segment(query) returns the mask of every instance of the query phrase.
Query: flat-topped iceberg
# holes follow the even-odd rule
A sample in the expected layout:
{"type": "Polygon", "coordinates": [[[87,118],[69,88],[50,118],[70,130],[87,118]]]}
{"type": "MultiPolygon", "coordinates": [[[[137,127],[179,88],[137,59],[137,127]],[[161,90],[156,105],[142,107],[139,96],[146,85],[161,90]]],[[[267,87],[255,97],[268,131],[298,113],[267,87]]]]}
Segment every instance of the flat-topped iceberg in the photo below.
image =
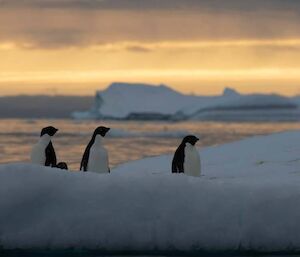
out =
{"type": "Polygon", "coordinates": [[[272,94],[261,94],[243,95],[230,88],[225,89],[223,95],[217,96],[206,96],[186,95],[176,91],[164,85],[157,86],[144,84],[113,83],[107,89],[97,92],[94,104],[91,109],[85,112],[75,112],[71,115],[77,119],[114,119],[137,120],[182,120],[186,119],[209,120],[240,120],[259,120],[263,119],[276,120],[298,120],[300,112],[297,104],[294,99],[272,94]]]}
{"type": "Polygon", "coordinates": [[[92,118],[96,117],[103,118],[124,119],[145,118],[149,117],[149,119],[167,119],[176,113],[180,109],[197,102],[197,97],[184,95],[164,85],[154,86],[153,85],[141,84],[113,83],[105,90],[96,92],[95,102],[94,105],[90,111],[82,113],[74,112],[72,117],[79,118],[92,118]]]}
{"type": "Polygon", "coordinates": [[[99,174],[88,172],[71,172],[25,164],[16,164],[0,165],[0,251],[17,249],[32,251],[58,250],[68,251],[85,249],[113,253],[136,252],[145,254],[170,252],[175,255],[180,252],[193,253],[202,251],[211,252],[241,252],[245,251],[264,252],[285,252],[294,253],[300,251],[300,186],[299,132],[289,132],[263,137],[256,137],[238,142],[216,147],[211,147],[200,151],[203,167],[203,176],[196,178],[170,172],[171,155],[155,157],[124,164],[114,169],[111,174],[99,174]]]}

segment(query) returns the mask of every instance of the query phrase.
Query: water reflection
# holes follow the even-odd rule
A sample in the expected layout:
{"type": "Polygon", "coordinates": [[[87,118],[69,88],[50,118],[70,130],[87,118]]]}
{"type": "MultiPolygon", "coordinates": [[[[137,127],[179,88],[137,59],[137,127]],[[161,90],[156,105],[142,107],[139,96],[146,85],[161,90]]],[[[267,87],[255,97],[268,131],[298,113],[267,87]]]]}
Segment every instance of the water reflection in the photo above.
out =
{"type": "Polygon", "coordinates": [[[146,157],[164,154],[173,153],[185,133],[191,133],[200,136],[199,147],[221,144],[241,139],[249,136],[267,134],[282,131],[300,129],[300,123],[237,123],[203,122],[193,121],[176,123],[162,122],[131,122],[87,121],[82,122],[70,120],[0,120],[0,163],[17,162],[27,162],[32,145],[36,142],[41,128],[45,126],[52,125],[60,129],[59,134],[54,138],[53,142],[56,149],[59,160],[68,162],[70,167],[75,170],[79,170],[79,165],[84,148],[89,141],[94,128],[100,125],[108,126],[115,129],[115,132],[104,141],[110,153],[110,164],[113,167],[121,163],[146,157]]]}

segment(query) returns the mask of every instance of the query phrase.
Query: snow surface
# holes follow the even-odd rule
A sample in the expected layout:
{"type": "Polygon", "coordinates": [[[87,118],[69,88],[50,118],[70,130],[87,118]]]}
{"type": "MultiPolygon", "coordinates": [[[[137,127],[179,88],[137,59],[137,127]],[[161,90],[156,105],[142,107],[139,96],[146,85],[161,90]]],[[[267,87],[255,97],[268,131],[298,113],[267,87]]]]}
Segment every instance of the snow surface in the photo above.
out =
{"type": "Polygon", "coordinates": [[[141,251],[146,253],[150,251],[221,251],[230,250],[234,251],[249,250],[261,252],[300,251],[300,132],[294,131],[262,137],[256,137],[233,143],[201,150],[203,176],[196,178],[170,172],[171,155],[149,158],[124,164],[114,169],[111,174],[99,174],[88,172],[71,172],[26,164],[18,164],[0,165],[0,248],[7,249],[92,249],[111,251],[141,251]]]}
{"type": "Polygon", "coordinates": [[[77,119],[96,119],[100,118],[115,119],[140,119],[141,117],[153,119],[184,119],[215,120],[222,119],[223,112],[227,120],[249,119],[250,120],[260,119],[259,111],[263,111],[263,116],[270,120],[280,120],[282,119],[299,120],[300,111],[297,107],[299,106],[297,98],[289,98],[273,94],[260,94],[242,95],[233,89],[225,88],[223,95],[217,96],[204,96],[186,95],[176,91],[164,85],[156,86],[145,84],[112,83],[108,88],[102,91],[97,91],[94,106],[89,110],[85,112],[75,112],[71,115],[77,119]],[[218,113],[222,112],[221,116],[215,114],[218,113]],[[285,111],[284,115],[281,114],[285,111]]]}

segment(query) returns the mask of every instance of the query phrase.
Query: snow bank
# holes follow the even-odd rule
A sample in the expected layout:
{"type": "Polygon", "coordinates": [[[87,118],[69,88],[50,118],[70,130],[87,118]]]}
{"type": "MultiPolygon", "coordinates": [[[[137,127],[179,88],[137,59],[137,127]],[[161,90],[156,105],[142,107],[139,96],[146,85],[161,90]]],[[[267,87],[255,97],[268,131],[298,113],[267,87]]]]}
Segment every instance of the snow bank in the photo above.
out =
{"type": "Polygon", "coordinates": [[[176,120],[187,119],[210,120],[259,120],[262,112],[262,116],[269,120],[299,120],[299,110],[296,98],[289,98],[273,94],[262,94],[242,95],[230,88],[225,88],[223,95],[217,96],[198,96],[182,94],[164,85],[157,86],[142,84],[112,83],[106,90],[96,92],[95,102],[91,109],[85,112],[73,112],[72,117],[76,119],[115,119],[146,120],[176,120]]]}
{"type": "Polygon", "coordinates": [[[261,252],[300,251],[300,224],[298,220],[300,215],[300,132],[291,132],[262,137],[257,137],[226,145],[204,149],[201,153],[204,175],[199,178],[170,174],[170,156],[159,156],[125,164],[114,169],[111,174],[101,175],[94,173],[70,172],[24,164],[0,165],[0,245],[5,249],[94,249],[110,251],[141,251],[146,253],[153,251],[184,251],[191,252],[203,250],[210,251],[230,251],[251,250],[261,252]]]}

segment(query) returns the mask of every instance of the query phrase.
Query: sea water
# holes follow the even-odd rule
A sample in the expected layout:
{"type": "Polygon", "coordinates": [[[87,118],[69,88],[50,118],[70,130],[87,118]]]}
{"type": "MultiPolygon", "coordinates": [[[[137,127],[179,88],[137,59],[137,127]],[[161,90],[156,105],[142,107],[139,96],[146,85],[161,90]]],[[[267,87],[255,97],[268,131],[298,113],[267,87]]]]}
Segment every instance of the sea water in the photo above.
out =
{"type": "Polygon", "coordinates": [[[300,123],[273,123],[269,122],[251,123],[233,123],[192,121],[178,122],[159,122],[153,121],[149,122],[127,121],[81,121],[56,119],[48,120],[42,120],[2,119],[0,122],[0,163],[21,162],[28,162],[32,146],[37,142],[41,128],[51,125],[57,127],[59,130],[57,134],[53,139],[53,143],[57,153],[58,161],[63,161],[67,162],[72,170],[78,170],[80,165],[81,158],[85,148],[89,141],[94,130],[98,126],[108,126],[112,129],[104,140],[104,143],[109,152],[109,160],[111,168],[123,163],[130,161],[152,156],[164,154],[173,154],[183,137],[188,134],[194,134],[201,138],[197,145],[200,149],[204,147],[222,144],[257,135],[263,135],[283,131],[300,129],[300,123]]]}

